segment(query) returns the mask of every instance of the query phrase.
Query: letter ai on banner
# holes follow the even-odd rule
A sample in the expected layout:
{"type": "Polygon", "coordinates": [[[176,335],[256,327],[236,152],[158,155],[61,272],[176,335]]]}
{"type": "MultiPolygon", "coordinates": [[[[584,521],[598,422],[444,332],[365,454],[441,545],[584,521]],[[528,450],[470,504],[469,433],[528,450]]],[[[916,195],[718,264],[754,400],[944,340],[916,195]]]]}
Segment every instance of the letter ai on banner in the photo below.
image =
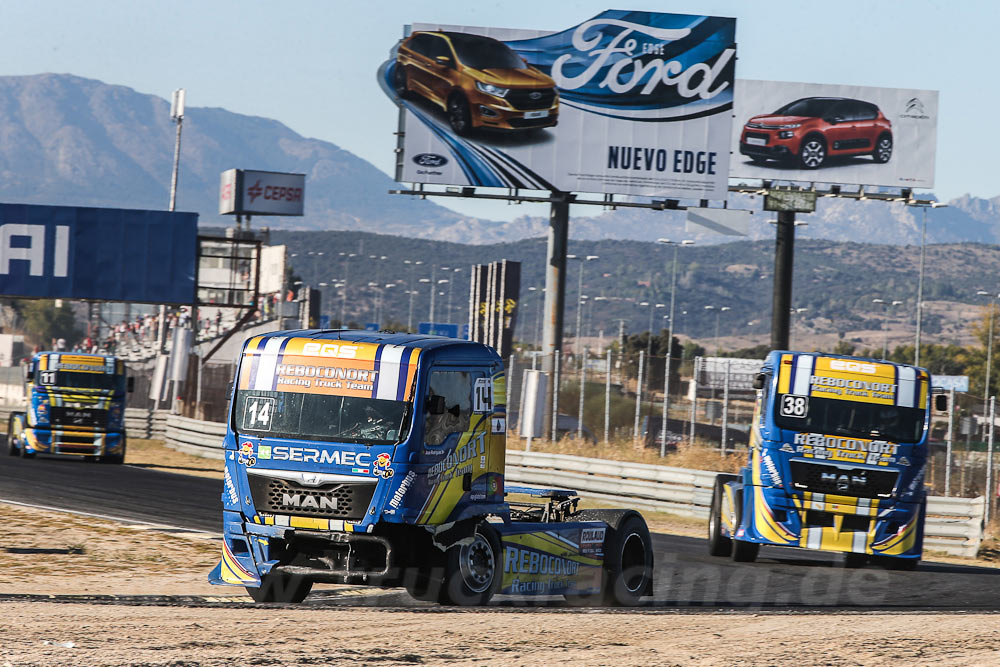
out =
{"type": "Polygon", "coordinates": [[[396,180],[410,182],[715,199],[726,199],[736,54],[735,19],[638,11],[609,10],[591,19],[555,32],[415,24],[379,70],[379,82],[404,115],[403,157],[396,180]]]}
{"type": "Polygon", "coordinates": [[[197,213],[14,204],[0,204],[0,296],[87,299],[149,303],[191,303],[194,297],[197,236],[197,213]]]}
{"type": "Polygon", "coordinates": [[[744,80],[737,80],[730,173],[733,178],[769,179],[861,185],[930,188],[934,185],[938,91],[895,89],[855,86],[744,80]]]}

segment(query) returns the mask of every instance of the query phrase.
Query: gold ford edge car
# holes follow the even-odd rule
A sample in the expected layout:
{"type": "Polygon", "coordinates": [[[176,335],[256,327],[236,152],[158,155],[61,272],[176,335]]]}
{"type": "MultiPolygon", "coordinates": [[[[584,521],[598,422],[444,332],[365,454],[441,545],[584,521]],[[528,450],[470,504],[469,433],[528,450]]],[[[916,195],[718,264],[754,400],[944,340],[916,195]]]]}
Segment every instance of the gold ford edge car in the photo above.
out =
{"type": "Polygon", "coordinates": [[[397,95],[403,98],[415,93],[438,105],[446,112],[450,125],[457,135],[466,135],[476,128],[491,128],[503,130],[523,130],[556,126],[558,120],[559,100],[554,81],[547,75],[530,66],[504,43],[485,36],[452,32],[420,32],[412,34],[399,44],[393,81],[397,95]]]}

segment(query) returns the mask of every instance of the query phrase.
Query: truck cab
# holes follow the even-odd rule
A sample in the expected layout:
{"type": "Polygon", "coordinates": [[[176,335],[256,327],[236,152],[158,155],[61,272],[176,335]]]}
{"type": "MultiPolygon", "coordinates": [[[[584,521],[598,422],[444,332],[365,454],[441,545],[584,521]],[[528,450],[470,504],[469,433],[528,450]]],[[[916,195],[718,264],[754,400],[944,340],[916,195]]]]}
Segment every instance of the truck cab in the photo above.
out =
{"type": "Polygon", "coordinates": [[[124,417],[126,394],[132,390],[132,378],[128,378],[125,362],[113,356],[57,352],[38,352],[24,368],[27,405],[25,411],[12,413],[8,425],[8,454],[31,458],[38,454],[67,457],[83,457],[109,463],[123,463],[127,446],[124,417]]]}
{"type": "MultiPolygon", "coordinates": [[[[577,499],[572,491],[517,489],[540,500],[509,504],[505,485],[506,385],[502,361],[492,349],[478,343],[440,337],[371,332],[303,330],[258,335],[245,341],[234,381],[226,439],[223,499],[224,536],[222,560],[209,576],[211,583],[244,586],[256,601],[300,602],[316,582],[405,586],[414,597],[454,604],[484,604],[497,592],[539,593],[582,597],[606,594],[606,537],[613,532],[606,521],[577,512],[577,499]]],[[[612,521],[637,535],[629,544],[628,557],[640,561],[620,599],[637,600],[651,585],[652,554],[645,524],[636,512],[619,512],[625,519],[612,521]]]]}
{"type": "MultiPolygon", "coordinates": [[[[757,393],[746,466],[737,474],[717,476],[709,518],[709,551],[714,556],[729,556],[738,561],[754,561],[762,544],[843,553],[849,567],[873,562],[897,569],[913,569],[921,558],[926,498],[924,481],[931,410],[931,376],[925,369],[891,362],[816,353],[773,351],[769,355],[756,379],[757,393]]],[[[940,410],[946,396],[935,396],[940,410]]]]}

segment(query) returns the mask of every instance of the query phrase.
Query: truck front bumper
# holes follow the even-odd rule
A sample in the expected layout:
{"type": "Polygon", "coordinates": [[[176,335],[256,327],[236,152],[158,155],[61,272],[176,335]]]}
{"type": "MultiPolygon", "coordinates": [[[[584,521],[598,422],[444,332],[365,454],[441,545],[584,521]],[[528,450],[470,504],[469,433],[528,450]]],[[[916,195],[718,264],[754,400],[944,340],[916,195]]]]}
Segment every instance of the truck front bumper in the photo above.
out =
{"type": "Polygon", "coordinates": [[[125,442],[125,434],[121,432],[110,432],[85,430],[25,428],[23,432],[22,445],[30,453],[64,456],[101,456],[119,453],[125,442]]]}
{"type": "Polygon", "coordinates": [[[894,501],[889,499],[872,499],[805,492],[791,497],[779,488],[752,486],[744,488],[744,518],[734,537],[739,540],[783,546],[792,546],[818,550],[912,558],[919,558],[922,551],[924,504],[894,501]]]}

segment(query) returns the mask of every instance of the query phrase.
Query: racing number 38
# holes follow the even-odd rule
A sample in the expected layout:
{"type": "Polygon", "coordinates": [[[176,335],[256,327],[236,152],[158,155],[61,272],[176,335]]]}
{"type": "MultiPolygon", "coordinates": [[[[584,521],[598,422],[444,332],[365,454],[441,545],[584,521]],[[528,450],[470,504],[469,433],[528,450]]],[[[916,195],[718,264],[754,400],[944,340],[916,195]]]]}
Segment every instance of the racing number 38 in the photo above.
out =
{"type": "Polygon", "coordinates": [[[780,408],[780,415],[785,417],[802,418],[806,416],[808,403],[807,396],[787,394],[782,397],[780,408]]]}

